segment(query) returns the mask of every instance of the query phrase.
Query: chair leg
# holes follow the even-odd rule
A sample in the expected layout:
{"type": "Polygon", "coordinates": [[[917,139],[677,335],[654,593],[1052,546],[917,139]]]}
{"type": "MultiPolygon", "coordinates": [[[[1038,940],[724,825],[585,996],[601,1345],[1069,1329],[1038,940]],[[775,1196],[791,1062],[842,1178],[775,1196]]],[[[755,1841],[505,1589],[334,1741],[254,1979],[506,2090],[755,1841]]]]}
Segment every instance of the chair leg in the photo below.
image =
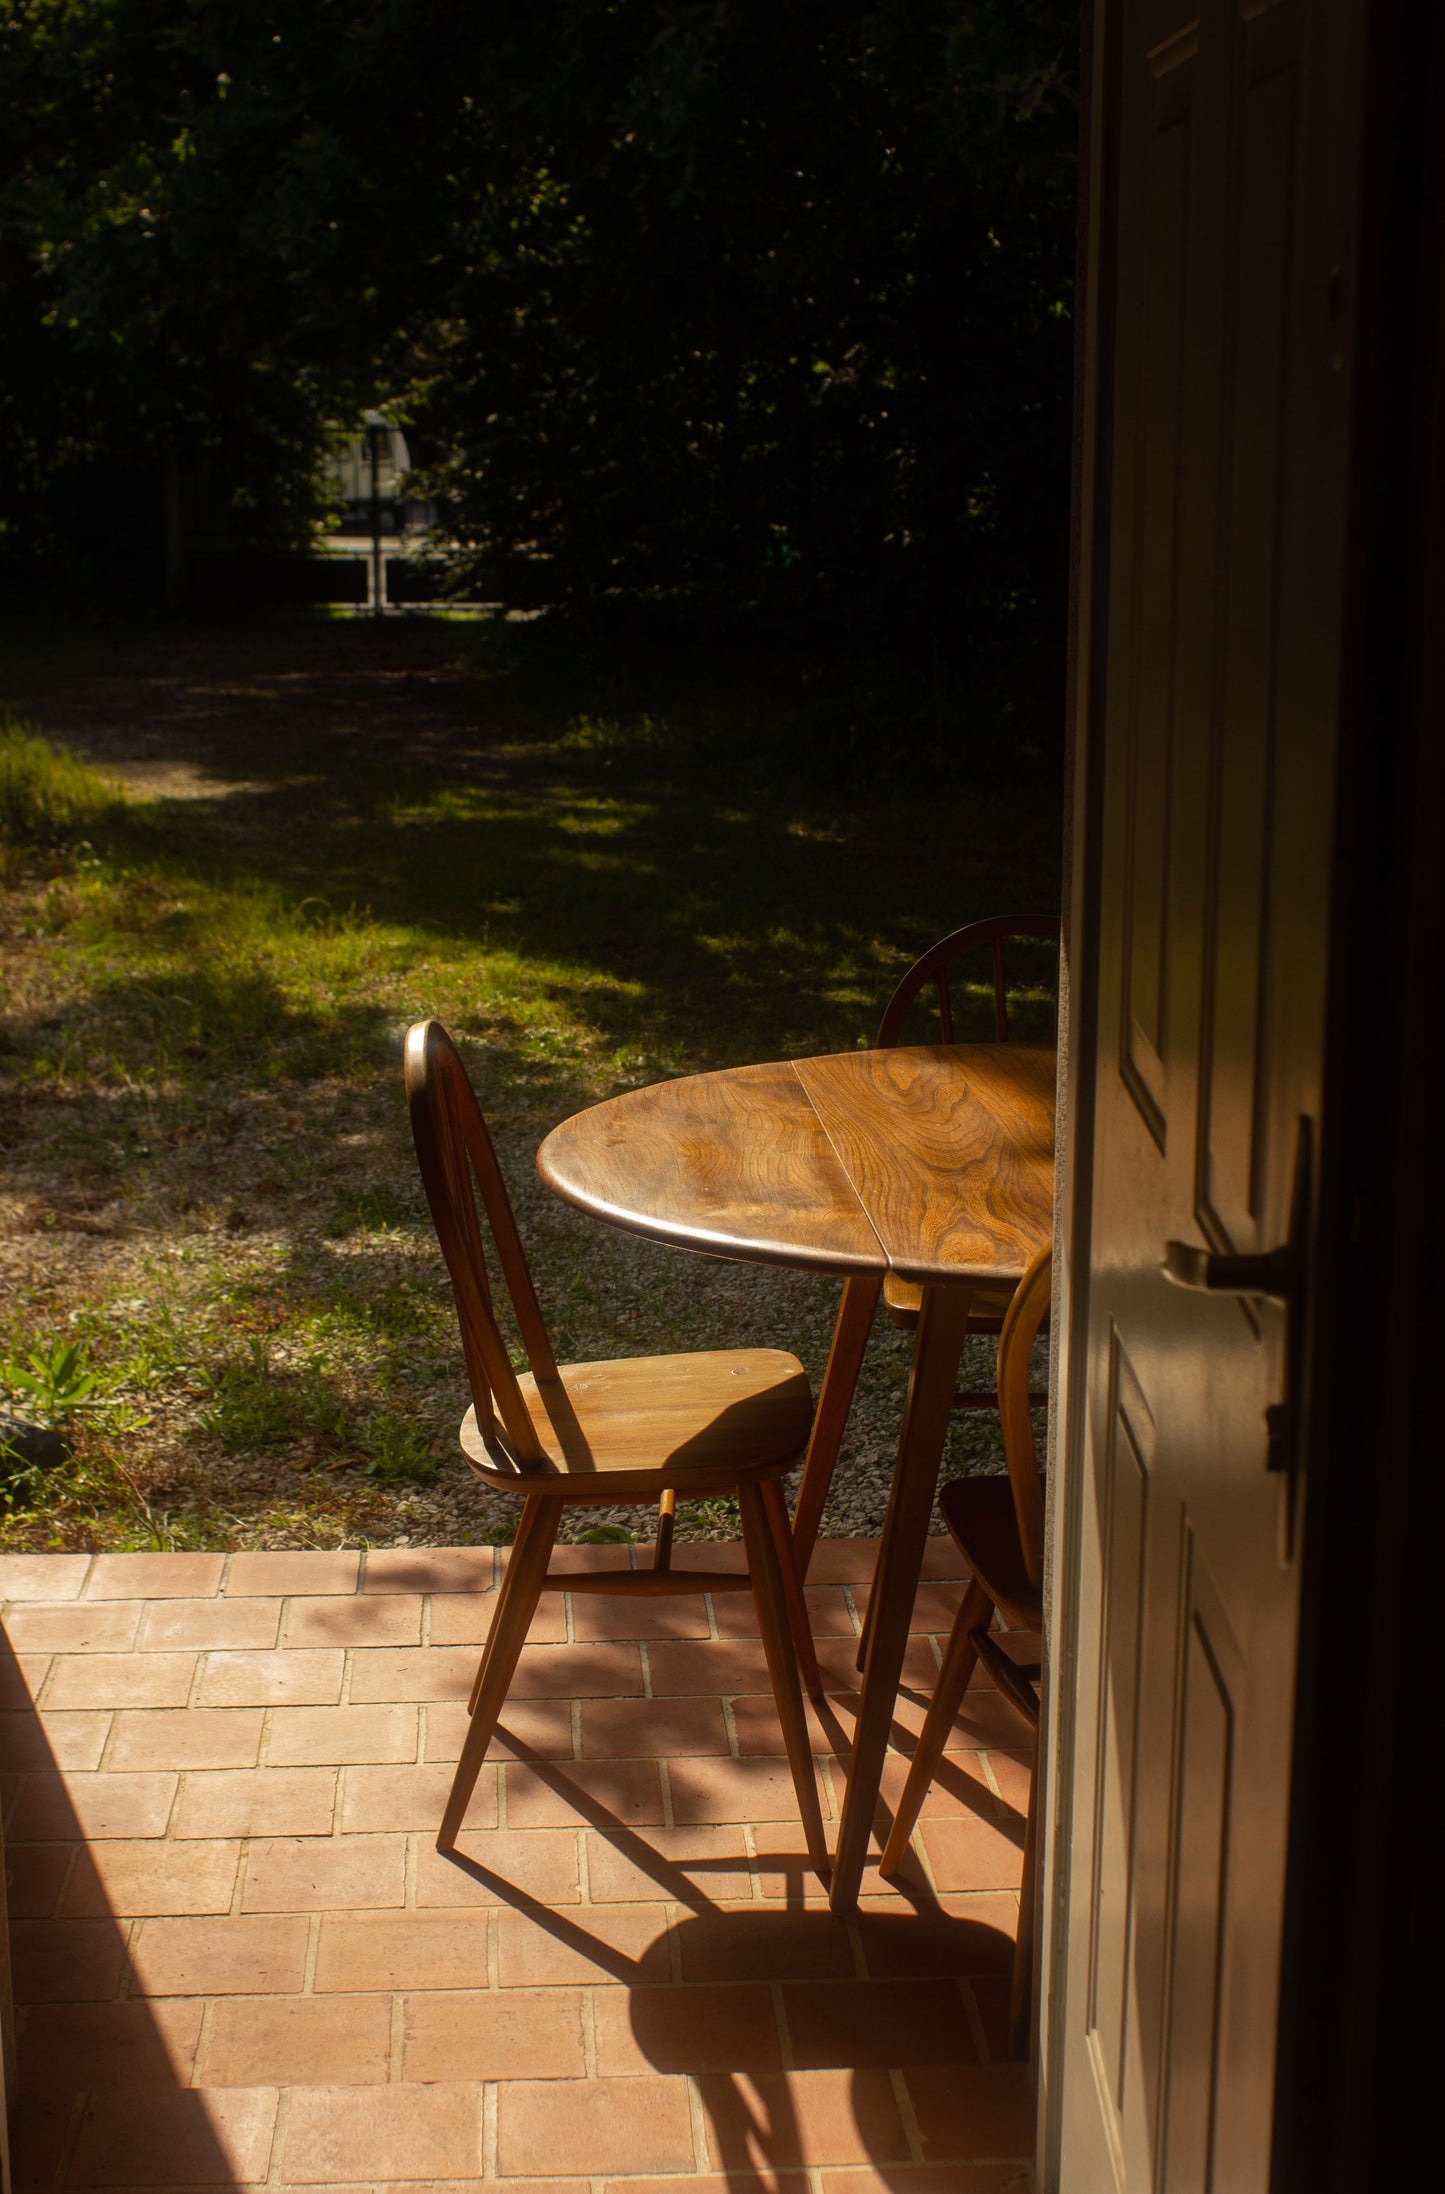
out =
{"type": "Polygon", "coordinates": [[[527,1500],[510,1559],[506,1583],[512,1586],[504,1602],[499,1602],[484,1655],[480,1693],[465,1736],[461,1755],[437,1839],[437,1849],[445,1854],[453,1849],[537,1606],[559,1524],[562,1503],[533,1496],[527,1500]]]}
{"type": "Polygon", "coordinates": [[[778,1560],[791,1630],[804,1689],[809,1697],[819,1701],[823,1696],[823,1685],[801,1580],[795,1562],[793,1545],[781,1483],[773,1478],[762,1483],[760,1490],[778,1560]]]}
{"type": "Polygon", "coordinates": [[[1037,1815],[1039,1786],[1038,1763],[1038,1734],[1036,1730],[1031,1771],[1020,1895],[1020,1910],[1012,1970],[1010,2000],[1010,2047],[1015,2060],[1026,2061],[1029,2055],[1034,1955],[1037,1858],[1037,1815]]]}
{"type": "Polygon", "coordinates": [[[951,1727],[979,1657],[970,1633],[990,1620],[994,1604],[976,1579],[969,1584],[952,1629],[937,1683],[879,1866],[880,1875],[890,1876],[902,1861],[922,1804],[942,1758],[951,1727]]]}
{"type": "Polygon", "coordinates": [[[468,1715],[474,1714],[482,1691],[493,1643],[506,1628],[508,1604],[515,1591],[519,1572],[516,1555],[526,1517],[526,1506],[524,1502],[523,1515],[503,1574],[490,1624],[468,1702],[468,1715]]]}
{"type": "Polygon", "coordinates": [[[863,1275],[846,1280],[828,1361],[820,1393],[793,1520],[794,1561],[799,1580],[806,1578],[866,1348],[881,1287],[881,1276],[863,1275]]]}
{"type": "Polygon", "coordinates": [[[747,1482],[739,1487],[739,1505],[753,1596],[809,1855],[819,1875],[828,1873],[829,1859],[793,1641],[790,1629],[782,1573],[760,1488],[747,1482]]]}

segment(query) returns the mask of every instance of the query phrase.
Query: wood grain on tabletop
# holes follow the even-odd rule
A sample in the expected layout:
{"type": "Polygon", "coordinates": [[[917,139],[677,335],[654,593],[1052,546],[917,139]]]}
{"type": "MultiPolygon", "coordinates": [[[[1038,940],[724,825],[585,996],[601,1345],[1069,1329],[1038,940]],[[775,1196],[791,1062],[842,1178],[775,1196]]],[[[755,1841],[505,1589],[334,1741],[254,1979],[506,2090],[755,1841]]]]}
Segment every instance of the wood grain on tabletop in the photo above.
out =
{"type": "Polygon", "coordinates": [[[795,1070],[894,1269],[908,1279],[1019,1278],[1053,1225],[1056,1054],[1051,1048],[1019,1045],[959,1045],[876,1050],[794,1062],[795,1070]]]}
{"type": "Polygon", "coordinates": [[[784,1062],[718,1071],[634,1090],[577,1114],[552,1131],[538,1151],[537,1168],[544,1183],[565,1200],[603,1220],[674,1246],[799,1268],[845,1273],[882,1270],[886,1257],[794,1067],[784,1062]]]}

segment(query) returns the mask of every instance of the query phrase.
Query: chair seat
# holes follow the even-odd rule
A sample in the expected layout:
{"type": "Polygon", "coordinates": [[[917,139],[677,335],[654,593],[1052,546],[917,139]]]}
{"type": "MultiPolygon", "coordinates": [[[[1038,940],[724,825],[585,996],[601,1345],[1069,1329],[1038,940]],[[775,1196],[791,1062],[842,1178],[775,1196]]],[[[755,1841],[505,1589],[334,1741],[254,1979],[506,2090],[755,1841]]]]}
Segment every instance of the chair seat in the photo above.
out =
{"type": "MultiPolygon", "coordinates": [[[[1000,1328],[1016,1289],[1015,1283],[981,1283],[970,1292],[969,1331],[996,1332],[1000,1328]]],[[[916,1327],[921,1311],[923,1291],[921,1284],[908,1281],[889,1271],[884,1280],[883,1295],[885,1308],[892,1321],[907,1330],[916,1327]]]]}
{"type": "Polygon", "coordinates": [[[674,1487],[681,1498],[733,1490],[740,1478],[776,1476],[799,1460],[811,1431],[813,1399],[807,1377],[796,1356],[776,1350],[756,1349],[621,1359],[561,1366],[558,1380],[540,1385],[530,1374],[519,1376],[519,1388],[547,1460],[519,1466],[497,1441],[489,1451],[479,1435],[474,1410],[469,1410],[460,1428],[460,1443],[473,1468],[494,1485],[573,1500],[657,1499],[662,1490],[674,1487]]]}
{"type": "Polygon", "coordinates": [[[1032,1631],[1043,1630],[1043,1608],[1040,1588],[1030,1583],[1026,1570],[1010,1479],[1006,1475],[953,1480],[939,1493],[939,1508],[951,1534],[970,1569],[1011,1627],[1032,1631]]]}

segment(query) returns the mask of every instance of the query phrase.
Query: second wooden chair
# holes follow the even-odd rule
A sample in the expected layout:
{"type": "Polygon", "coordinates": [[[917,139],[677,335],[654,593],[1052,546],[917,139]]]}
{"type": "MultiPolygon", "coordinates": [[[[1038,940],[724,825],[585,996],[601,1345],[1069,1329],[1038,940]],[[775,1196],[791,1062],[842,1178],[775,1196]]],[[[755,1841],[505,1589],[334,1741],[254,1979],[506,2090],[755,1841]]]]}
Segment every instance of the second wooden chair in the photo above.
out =
{"type": "Polygon", "coordinates": [[[810,1386],[797,1358],[770,1348],[558,1365],[553,1354],[488,1130],[462,1064],[445,1028],[433,1019],[416,1024],[406,1037],[406,1095],[423,1183],[452,1285],[472,1399],[458,1436],[469,1464],[488,1485],[522,1496],[524,1505],[471,1698],[469,1723],[437,1842],[443,1852],[454,1845],[542,1591],[665,1594],[751,1589],[809,1854],[820,1874],[828,1860],[799,1680],[797,1645],[811,1664],[811,1644],[792,1555],[781,1480],[806,1447],[813,1412],[810,1386]],[[748,1567],[746,1574],[671,1568],[669,1533],[660,1533],[653,1569],[550,1574],[548,1565],[566,1505],[656,1504],[674,1490],[684,1497],[737,1494],[748,1567]],[[530,1370],[515,1372],[500,1328],[483,1244],[483,1214],[530,1370]]]}
{"type": "MultiPolygon", "coordinates": [[[[1029,1378],[1032,1348],[1050,1304],[1052,1249],[1046,1245],[1032,1260],[1007,1310],[999,1342],[997,1395],[1009,1475],[965,1478],[946,1485],[938,1502],[950,1532],[971,1572],[879,1869],[886,1878],[901,1864],[922,1804],[942,1758],[950,1730],[979,1661],[1037,1731],[1039,1718],[1038,1668],[1019,1666],[990,1631],[996,1609],[1010,1628],[1037,1634],[1043,1627],[1044,1493],[1032,1423],[1029,1378]]],[[[1015,1951],[1011,2014],[1015,2054],[1026,2054],[1033,1934],[1037,1773],[1035,1760],[1030,1769],[1019,1927],[1015,1951]]]]}

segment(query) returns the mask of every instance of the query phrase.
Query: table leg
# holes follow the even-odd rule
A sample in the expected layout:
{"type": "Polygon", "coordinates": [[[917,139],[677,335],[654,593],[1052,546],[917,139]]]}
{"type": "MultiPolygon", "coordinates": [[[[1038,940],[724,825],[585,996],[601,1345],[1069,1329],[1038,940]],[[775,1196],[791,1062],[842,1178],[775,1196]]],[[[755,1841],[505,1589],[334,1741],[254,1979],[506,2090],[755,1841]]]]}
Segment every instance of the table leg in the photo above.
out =
{"type": "Polygon", "coordinates": [[[835,1915],[846,1916],[856,1908],[880,1786],[916,1591],[923,1564],[937,1476],[967,1324],[970,1298],[969,1287],[929,1286],[924,1293],[898,1455],[873,1593],[874,1611],[829,1903],[835,1915]]]}
{"type": "Polygon", "coordinates": [[[799,1579],[806,1577],[868,1341],[882,1284],[882,1275],[866,1274],[846,1280],[817,1406],[793,1519],[793,1552],[799,1579]]]}

